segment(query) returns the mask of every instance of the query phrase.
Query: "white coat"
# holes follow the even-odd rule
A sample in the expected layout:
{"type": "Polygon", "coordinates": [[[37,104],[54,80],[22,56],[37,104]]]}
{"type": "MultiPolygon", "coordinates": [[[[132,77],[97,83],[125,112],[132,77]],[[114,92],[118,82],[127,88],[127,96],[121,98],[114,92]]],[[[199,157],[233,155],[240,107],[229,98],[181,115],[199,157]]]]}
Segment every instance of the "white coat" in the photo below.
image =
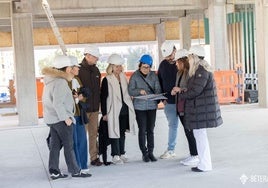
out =
{"type": "MultiPolygon", "coordinates": [[[[109,94],[107,100],[107,111],[108,125],[108,129],[109,137],[112,138],[120,138],[119,119],[120,109],[121,111],[122,105],[122,101],[119,82],[118,81],[114,74],[112,74],[106,76],[108,84],[108,92],[109,94]]],[[[120,79],[124,101],[128,107],[129,113],[129,129],[130,133],[135,134],[136,120],[136,118],[132,100],[128,92],[128,84],[127,79],[124,73],[120,73],[120,79]]]]}

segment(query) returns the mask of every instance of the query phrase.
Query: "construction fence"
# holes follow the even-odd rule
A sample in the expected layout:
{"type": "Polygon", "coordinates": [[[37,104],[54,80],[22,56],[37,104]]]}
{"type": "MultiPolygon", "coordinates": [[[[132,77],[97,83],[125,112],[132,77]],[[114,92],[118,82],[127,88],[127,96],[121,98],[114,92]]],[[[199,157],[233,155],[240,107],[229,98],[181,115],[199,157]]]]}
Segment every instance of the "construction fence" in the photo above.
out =
{"type": "MultiPolygon", "coordinates": [[[[243,101],[250,102],[257,102],[258,94],[256,94],[257,90],[253,90],[248,88],[250,83],[250,87],[257,87],[257,76],[255,75],[248,75],[244,75],[240,67],[235,70],[217,71],[214,72],[214,78],[216,83],[218,99],[220,104],[227,104],[234,103],[241,104],[245,102],[243,101]],[[244,100],[244,94],[246,98],[244,100]]],[[[43,78],[37,78],[36,80],[38,113],[38,117],[41,118],[43,117],[43,111],[42,96],[44,84],[43,83],[43,78]]],[[[12,79],[9,86],[10,90],[11,103],[15,105],[16,101],[15,96],[14,82],[12,79]]],[[[129,79],[133,72],[126,72],[127,79],[129,79]]],[[[165,106],[160,102],[158,108],[162,108],[165,106]]],[[[102,77],[106,76],[102,72],[102,77]]]]}

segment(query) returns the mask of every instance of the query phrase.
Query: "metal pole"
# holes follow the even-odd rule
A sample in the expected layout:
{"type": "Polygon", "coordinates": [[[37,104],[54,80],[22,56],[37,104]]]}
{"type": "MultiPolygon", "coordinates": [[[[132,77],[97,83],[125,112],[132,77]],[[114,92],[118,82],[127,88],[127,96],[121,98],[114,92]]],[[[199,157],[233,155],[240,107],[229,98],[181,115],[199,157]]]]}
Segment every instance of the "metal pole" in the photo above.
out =
{"type": "Polygon", "coordinates": [[[48,0],[42,0],[42,5],[44,10],[46,14],[52,29],[55,36],[57,40],[64,55],[67,55],[67,50],[63,40],[60,33],[57,25],[54,18],[52,13],[50,9],[50,7],[47,1],[48,0]]]}

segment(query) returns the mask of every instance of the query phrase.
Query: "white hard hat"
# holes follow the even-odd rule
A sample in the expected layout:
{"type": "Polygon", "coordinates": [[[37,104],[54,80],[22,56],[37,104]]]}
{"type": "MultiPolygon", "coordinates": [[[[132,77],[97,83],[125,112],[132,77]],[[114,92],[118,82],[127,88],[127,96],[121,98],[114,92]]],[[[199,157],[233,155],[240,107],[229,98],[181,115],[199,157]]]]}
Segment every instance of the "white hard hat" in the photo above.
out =
{"type": "Polygon", "coordinates": [[[56,56],[52,64],[52,66],[58,69],[60,69],[64,67],[73,66],[71,62],[71,59],[68,57],[64,55],[60,55],[56,56]]]}
{"type": "Polygon", "coordinates": [[[84,55],[89,54],[94,56],[98,58],[100,57],[100,54],[99,49],[95,46],[89,46],[85,48],[84,51],[84,55]]]}
{"type": "Polygon", "coordinates": [[[175,46],[174,43],[168,42],[170,41],[166,41],[162,44],[161,49],[162,55],[163,57],[167,57],[172,54],[174,47],[175,46]]]}
{"type": "Polygon", "coordinates": [[[194,54],[200,57],[205,57],[205,49],[200,45],[194,45],[193,47],[192,45],[189,51],[189,54],[194,54]]]}
{"type": "Polygon", "coordinates": [[[67,56],[70,58],[72,66],[75,66],[80,67],[80,66],[76,57],[74,56],[67,56]]]}
{"type": "Polygon", "coordinates": [[[120,65],[124,64],[125,60],[119,55],[117,54],[111,54],[108,59],[107,61],[109,64],[120,65]]]}
{"type": "Polygon", "coordinates": [[[175,59],[175,60],[185,57],[187,57],[189,53],[186,49],[181,49],[177,51],[176,50],[175,59]]]}

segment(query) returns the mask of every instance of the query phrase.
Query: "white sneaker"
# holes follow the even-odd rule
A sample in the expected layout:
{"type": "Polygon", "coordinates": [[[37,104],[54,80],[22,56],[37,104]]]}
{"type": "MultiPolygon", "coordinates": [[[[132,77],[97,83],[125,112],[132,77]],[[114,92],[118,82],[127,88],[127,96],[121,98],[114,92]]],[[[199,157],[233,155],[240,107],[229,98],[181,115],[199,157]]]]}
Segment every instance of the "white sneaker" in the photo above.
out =
{"type": "Polygon", "coordinates": [[[199,159],[198,156],[190,156],[185,159],[179,162],[182,164],[186,166],[195,166],[199,163],[199,159]]]}
{"type": "Polygon", "coordinates": [[[116,164],[124,164],[124,163],[120,158],[118,155],[115,155],[112,160],[113,163],[116,164]]]}
{"type": "Polygon", "coordinates": [[[89,169],[81,169],[81,173],[86,173],[84,174],[89,173],[89,169]]]}
{"type": "Polygon", "coordinates": [[[124,154],[120,156],[120,158],[124,163],[128,162],[128,158],[126,154],[124,154]]]}
{"type": "Polygon", "coordinates": [[[176,155],[173,150],[168,150],[164,152],[165,153],[161,155],[160,158],[163,159],[167,159],[175,157],[176,155]]]}

